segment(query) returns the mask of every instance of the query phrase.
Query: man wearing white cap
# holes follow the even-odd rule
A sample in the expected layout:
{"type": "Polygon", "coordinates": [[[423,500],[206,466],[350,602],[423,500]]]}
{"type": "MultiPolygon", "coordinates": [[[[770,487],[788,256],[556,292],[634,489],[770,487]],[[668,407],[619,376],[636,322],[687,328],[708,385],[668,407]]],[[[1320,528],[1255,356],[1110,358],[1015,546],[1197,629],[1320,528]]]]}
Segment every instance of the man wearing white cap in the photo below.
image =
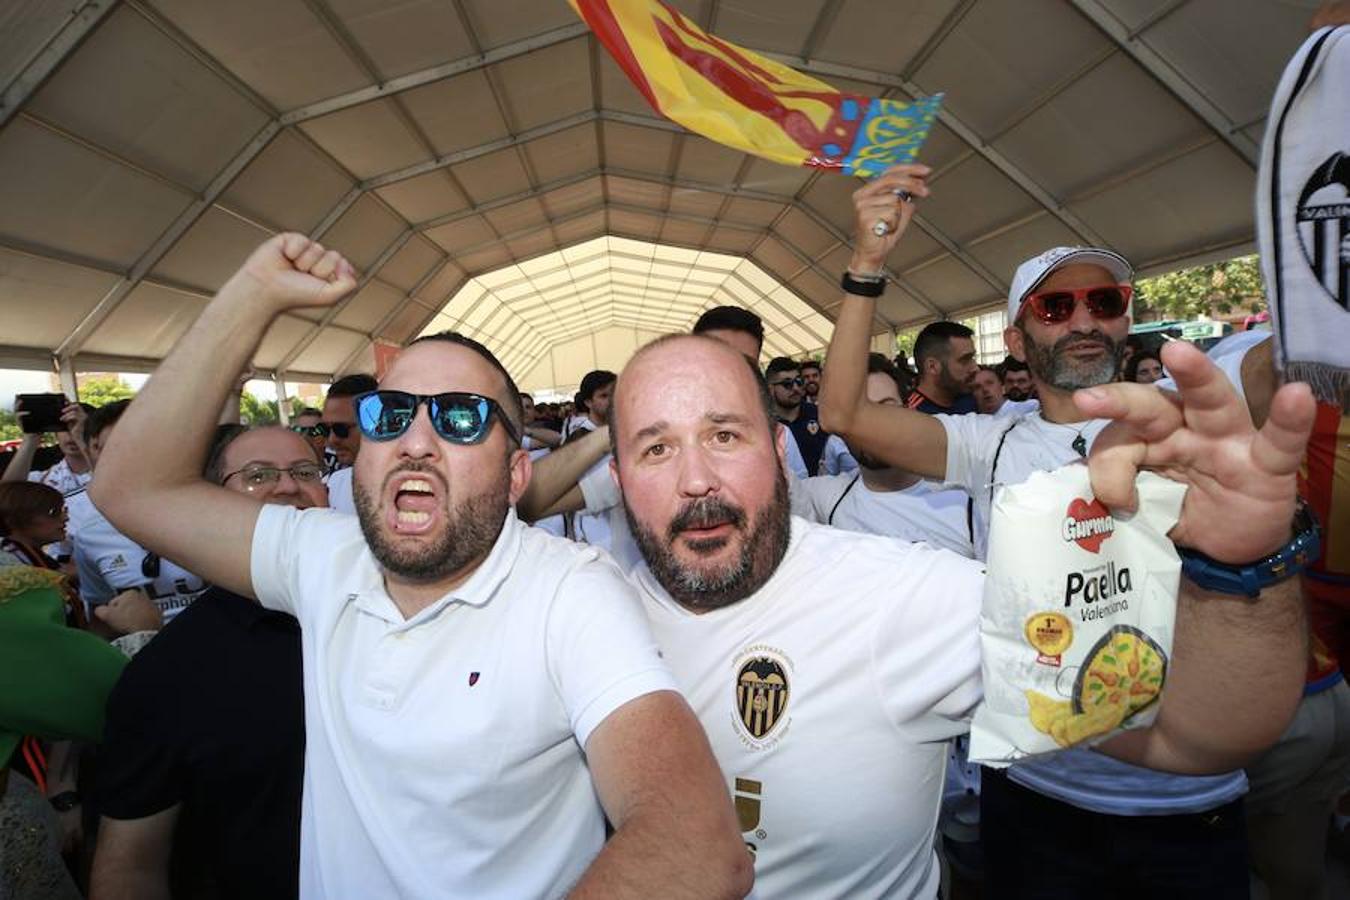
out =
{"type": "MultiPolygon", "coordinates": [[[[850,265],[841,282],[844,292],[819,394],[821,425],[881,461],[966,490],[975,501],[976,555],[985,556],[989,512],[996,485],[1022,483],[1035,471],[1052,469],[1085,457],[1107,420],[1086,418],[1074,403],[1073,391],[1114,382],[1130,325],[1132,266],[1120,255],[1104,248],[1058,247],[1041,253],[1018,266],[1009,293],[1005,341],[1011,355],[1027,363],[1041,403],[1040,410],[1010,417],[929,415],[868,402],[863,389],[875,300],[885,289],[884,263],[915,212],[915,200],[929,196],[927,166],[909,165],[894,168],[854,193],[858,235],[850,265]]],[[[997,774],[986,768],[981,806],[986,881],[1000,889],[1000,896],[1077,897],[1099,889],[1103,869],[1122,864],[1164,896],[1248,897],[1241,799],[1247,785],[1242,772],[1202,777],[1168,775],[1126,764],[1092,751],[1070,751],[1045,762],[1017,765],[997,774]]]]}

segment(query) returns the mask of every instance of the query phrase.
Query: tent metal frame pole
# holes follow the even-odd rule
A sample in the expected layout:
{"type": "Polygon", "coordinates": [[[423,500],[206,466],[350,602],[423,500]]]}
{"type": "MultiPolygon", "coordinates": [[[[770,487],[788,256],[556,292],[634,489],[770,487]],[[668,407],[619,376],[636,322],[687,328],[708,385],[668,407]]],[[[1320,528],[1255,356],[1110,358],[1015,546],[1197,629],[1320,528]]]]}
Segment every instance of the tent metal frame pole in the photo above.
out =
{"type": "Polygon", "coordinates": [[[14,78],[0,91],[0,127],[4,126],[27,102],[32,96],[81,45],[119,4],[121,0],[86,0],[76,8],[58,31],[14,78]]]}
{"type": "MultiPolygon", "coordinates": [[[[1073,7],[1113,42],[1120,51],[1130,57],[1178,101],[1202,121],[1244,161],[1255,171],[1258,162],[1260,149],[1256,142],[1241,132],[1238,126],[1196,86],[1142,39],[1143,28],[1131,33],[1099,0],[1071,0],[1073,7]]],[[[1170,15],[1181,4],[1173,4],[1162,11],[1170,15]]],[[[1154,25],[1161,15],[1147,24],[1154,25]]]]}

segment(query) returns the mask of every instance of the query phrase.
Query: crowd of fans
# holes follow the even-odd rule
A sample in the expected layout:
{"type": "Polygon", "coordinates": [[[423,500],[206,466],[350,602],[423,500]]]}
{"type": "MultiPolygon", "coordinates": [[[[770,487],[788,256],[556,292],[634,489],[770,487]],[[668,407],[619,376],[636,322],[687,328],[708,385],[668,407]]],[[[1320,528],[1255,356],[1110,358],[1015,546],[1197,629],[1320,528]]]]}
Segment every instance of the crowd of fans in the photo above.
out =
{"type": "Polygon", "coordinates": [[[291,308],[336,304],[357,282],[343,256],[294,233],[270,239],[231,278],[133,401],[64,409],[55,466],[33,470],[42,435],[26,435],[0,482],[0,900],[252,897],[925,897],[1249,897],[1254,878],[1273,900],[1327,897],[1325,850],[1346,847],[1350,754],[1350,695],[1338,659],[1350,659],[1350,564],[1333,541],[1350,523],[1334,473],[1350,463],[1343,433],[1345,417],[1275,371],[1267,332],[1242,332],[1205,355],[1179,342],[1151,350],[1131,338],[1133,267],[1107,248],[1048,248],[1012,272],[1004,361],[981,366],[971,329],[950,321],[924,327],[909,359],[868,352],[884,264],[930,190],[927,167],[907,164],[855,192],[856,234],[832,341],[823,359],[762,358],[764,324],[746,308],[709,308],[689,333],[644,345],[620,372],[590,371],[570,403],[535,403],[484,345],[452,332],[414,340],[382,376],[347,375],[283,428],[238,425],[240,377],[272,318],[291,308]],[[997,770],[969,763],[965,735],[982,690],[979,618],[995,489],[1086,460],[1099,499],[1128,503],[1136,470],[1167,445],[1166,472],[1191,487],[1175,537],[1180,547],[1234,564],[1276,553],[1287,541],[1297,492],[1320,518],[1329,551],[1296,578],[1272,579],[1254,600],[1183,578],[1172,670],[1153,726],[997,770]]]}

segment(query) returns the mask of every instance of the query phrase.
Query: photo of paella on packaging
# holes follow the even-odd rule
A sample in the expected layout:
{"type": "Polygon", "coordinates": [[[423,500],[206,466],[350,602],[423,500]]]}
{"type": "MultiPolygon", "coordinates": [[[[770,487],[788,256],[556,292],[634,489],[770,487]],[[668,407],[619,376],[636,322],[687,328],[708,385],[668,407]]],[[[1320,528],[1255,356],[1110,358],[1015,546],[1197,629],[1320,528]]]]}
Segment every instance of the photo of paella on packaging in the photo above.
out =
{"type": "Polygon", "coordinates": [[[981,623],[983,698],[972,723],[970,759],[994,767],[1068,747],[1089,746],[1115,731],[1151,724],[1168,674],[1181,562],[1167,534],[1178,519],[1186,486],[1146,471],[1137,477],[1139,509],[1132,514],[1115,515],[1092,496],[1087,465],[1074,465],[1035,474],[1022,484],[1001,488],[992,509],[981,623]]]}

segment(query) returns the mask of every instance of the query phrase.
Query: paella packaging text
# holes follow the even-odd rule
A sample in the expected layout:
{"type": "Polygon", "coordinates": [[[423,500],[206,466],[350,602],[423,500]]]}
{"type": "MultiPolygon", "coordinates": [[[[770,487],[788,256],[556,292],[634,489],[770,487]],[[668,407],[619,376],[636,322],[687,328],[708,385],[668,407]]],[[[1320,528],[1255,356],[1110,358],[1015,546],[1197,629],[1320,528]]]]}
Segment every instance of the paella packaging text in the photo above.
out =
{"type": "Polygon", "coordinates": [[[998,767],[1024,758],[1076,746],[1088,746],[1116,730],[1142,727],[1152,722],[1168,672],[1181,563],[1167,534],[1178,519],[1186,486],[1147,472],[1138,475],[1139,509],[1132,515],[1115,516],[1091,494],[1087,465],[1074,465],[1034,474],[1025,483],[1002,488],[993,503],[981,621],[983,700],[973,719],[970,760],[998,767]]]}

